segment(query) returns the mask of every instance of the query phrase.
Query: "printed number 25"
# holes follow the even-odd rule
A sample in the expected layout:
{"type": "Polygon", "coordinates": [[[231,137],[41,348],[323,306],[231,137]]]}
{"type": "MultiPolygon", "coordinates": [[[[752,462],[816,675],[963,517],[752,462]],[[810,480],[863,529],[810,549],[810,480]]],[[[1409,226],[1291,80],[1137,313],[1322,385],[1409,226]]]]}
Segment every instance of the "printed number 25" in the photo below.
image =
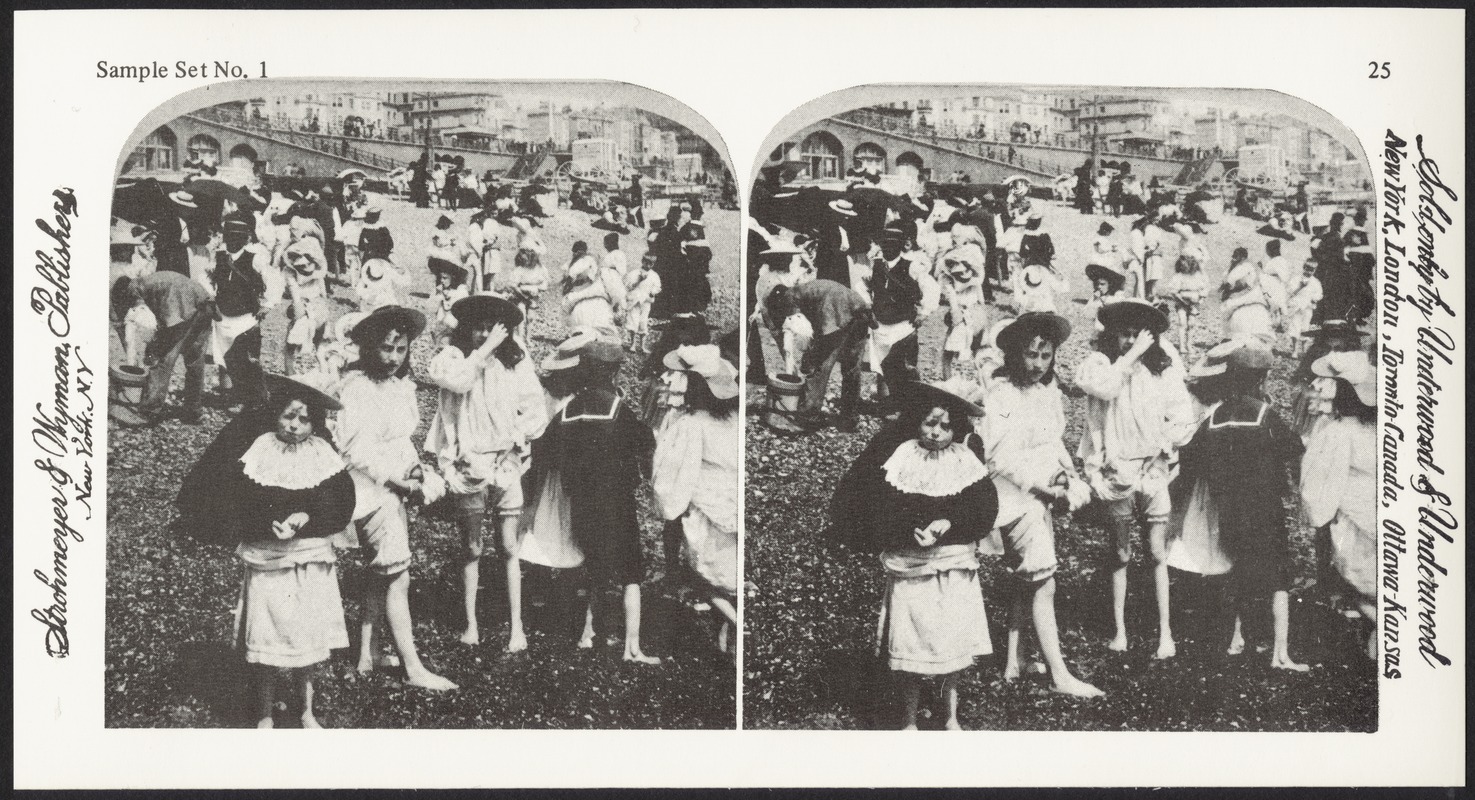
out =
{"type": "Polygon", "coordinates": [[[1388,79],[1390,76],[1390,62],[1368,62],[1372,72],[1367,76],[1371,79],[1388,79]]]}

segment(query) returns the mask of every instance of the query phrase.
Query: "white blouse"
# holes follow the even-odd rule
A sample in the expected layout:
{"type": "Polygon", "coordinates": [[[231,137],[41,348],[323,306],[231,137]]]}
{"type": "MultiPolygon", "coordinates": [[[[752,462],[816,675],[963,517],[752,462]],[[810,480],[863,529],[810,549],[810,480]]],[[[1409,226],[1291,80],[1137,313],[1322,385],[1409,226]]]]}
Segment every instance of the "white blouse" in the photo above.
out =
{"type": "Polygon", "coordinates": [[[701,511],[721,532],[737,531],[738,460],[738,421],[735,415],[721,420],[704,411],[692,412],[676,411],[667,415],[667,422],[658,435],[653,463],[652,486],[658,510],[665,520],[678,519],[691,508],[701,511]]]}

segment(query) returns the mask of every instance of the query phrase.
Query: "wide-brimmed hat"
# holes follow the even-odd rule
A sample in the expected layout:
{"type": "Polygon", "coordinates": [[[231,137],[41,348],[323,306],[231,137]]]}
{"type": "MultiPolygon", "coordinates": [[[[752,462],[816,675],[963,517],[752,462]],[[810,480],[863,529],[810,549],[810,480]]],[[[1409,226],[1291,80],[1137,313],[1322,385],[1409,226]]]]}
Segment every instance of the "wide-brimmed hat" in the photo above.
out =
{"type": "Polygon", "coordinates": [[[835,212],[845,216],[858,216],[852,203],[848,200],[842,198],[830,201],[827,205],[830,209],[835,212]]]}
{"type": "Polygon", "coordinates": [[[382,213],[381,209],[377,207],[370,207],[365,212],[365,218],[366,222],[373,223],[378,221],[382,213]]]}
{"type": "Polygon", "coordinates": [[[453,224],[451,218],[443,214],[439,218],[436,223],[436,228],[442,230],[449,229],[453,224]]]}
{"type": "Polygon", "coordinates": [[[350,311],[343,314],[336,319],[333,324],[334,338],[339,341],[349,341],[354,327],[369,315],[362,312],[350,311]]]}
{"type": "Polygon", "coordinates": [[[1129,298],[1106,303],[1098,312],[1098,319],[1106,329],[1125,328],[1146,329],[1158,334],[1167,330],[1170,325],[1169,317],[1152,304],[1135,298],[1129,298]]]}
{"type": "Polygon", "coordinates": [[[169,199],[182,206],[189,208],[198,208],[194,195],[187,191],[179,190],[169,194],[169,199]]]}
{"type": "Polygon", "coordinates": [[[1302,332],[1301,336],[1309,338],[1330,338],[1340,336],[1356,337],[1360,338],[1371,335],[1367,332],[1361,330],[1348,321],[1340,319],[1325,320],[1318,326],[1310,326],[1302,332]]]}
{"type": "Polygon", "coordinates": [[[911,233],[903,227],[893,223],[883,227],[878,235],[877,240],[882,242],[889,241],[905,241],[910,237],[911,233]]]}
{"type": "Polygon", "coordinates": [[[803,251],[789,240],[777,240],[769,243],[768,248],[756,254],[760,258],[777,258],[782,257],[783,263],[787,265],[788,259],[794,256],[802,255],[803,251]]]}
{"type": "Polygon", "coordinates": [[[1230,371],[1253,370],[1267,370],[1273,365],[1273,356],[1269,348],[1261,340],[1250,338],[1237,338],[1224,341],[1208,350],[1201,359],[1188,370],[1188,378],[1199,379],[1222,375],[1230,371]]]}
{"type": "Polygon", "coordinates": [[[221,223],[222,231],[229,231],[233,230],[249,233],[255,230],[255,220],[253,216],[247,213],[241,212],[230,213],[224,216],[221,223]]]}
{"type": "Polygon", "coordinates": [[[996,334],[995,343],[1000,350],[1008,351],[1015,343],[1022,343],[1026,345],[1036,337],[1043,337],[1057,347],[1069,337],[1072,327],[1069,321],[1062,316],[1048,312],[1026,312],[1015,319],[996,334]]]}
{"type": "Polygon", "coordinates": [[[382,279],[387,273],[387,269],[393,269],[391,262],[381,258],[373,258],[363,261],[362,268],[365,277],[372,281],[377,281],[382,279]],[[374,274],[377,267],[379,274],[374,274]]]}
{"type": "Polygon", "coordinates": [[[361,220],[366,218],[368,211],[363,207],[356,207],[350,214],[350,219],[361,220]]]}
{"type": "Polygon", "coordinates": [[[376,309],[356,325],[348,334],[353,342],[361,344],[365,341],[374,341],[390,330],[402,330],[408,339],[412,340],[420,335],[426,327],[426,318],[420,311],[397,305],[387,305],[376,309]]]}
{"type": "Polygon", "coordinates": [[[1121,270],[1112,266],[1092,263],[1086,266],[1085,273],[1089,281],[1106,280],[1114,292],[1120,289],[1125,283],[1127,275],[1121,270]]]}
{"type": "Polygon", "coordinates": [[[1362,351],[1344,351],[1330,353],[1312,363],[1311,370],[1316,376],[1345,380],[1352,386],[1360,402],[1367,406],[1375,406],[1377,399],[1376,372],[1373,366],[1362,351]]]}
{"type": "Polygon", "coordinates": [[[1020,174],[1015,174],[1006,178],[1003,183],[1004,186],[1011,186],[1017,182],[1022,181],[1031,186],[1033,186],[1033,180],[1030,178],[1020,174]]]}
{"type": "Polygon", "coordinates": [[[944,407],[961,410],[971,416],[981,416],[984,412],[983,408],[938,384],[919,381],[907,381],[900,388],[897,400],[908,405],[920,405],[924,403],[930,403],[944,407]]]}
{"type": "Polygon", "coordinates": [[[504,324],[510,332],[523,322],[523,313],[519,307],[510,301],[495,295],[481,294],[460,299],[452,305],[450,310],[457,322],[457,326],[465,325],[470,326],[486,321],[496,324],[504,324]]]}
{"type": "Polygon", "coordinates": [[[569,369],[587,361],[618,364],[624,360],[624,351],[620,345],[605,338],[595,328],[581,327],[576,329],[554,348],[554,352],[547,356],[542,365],[544,370],[550,372],[569,369]]]}
{"type": "Polygon", "coordinates": [[[463,284],[467,278],[467,270],[462,266],[441,258],[431,256],[427,260],[427,265],[429,270],[434,276],[447,275],[453,278],[455,287],[463,284]]]}
{"type": "Polygon", "coordinates": [[[283,405],[292,400],[300,400],[310,408],[328,411],[336,411],[342,408],[339,401],[317,389],[285,376],[267,373],[263,376],[268,397],[273,405],[283,405]]]}
{"type": "Polygon", "coordinates": [[[141,243],[146,240],[157,236],[157,231],[146,225],[133,225],[130,230],[130,234],[135,242],[131,243],[141,243]]]}
{"type": "Polygon", "coordinates": [[[683,345],[666,354],[662,363],[668,370],[689,371],[700,375],[706,382],[713,395],[718,399],[729,399],[737,396],[739,390],[736,369],[731,363],[722,358],[719,346],[715,344],[705,345],[683,345]]]}

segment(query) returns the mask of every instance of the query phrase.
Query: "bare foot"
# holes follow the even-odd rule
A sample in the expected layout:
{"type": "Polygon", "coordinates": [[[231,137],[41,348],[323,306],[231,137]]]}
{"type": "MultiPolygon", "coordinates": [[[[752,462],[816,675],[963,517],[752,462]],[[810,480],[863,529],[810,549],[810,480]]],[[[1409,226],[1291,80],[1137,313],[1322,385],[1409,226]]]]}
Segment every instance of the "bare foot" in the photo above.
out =
{"type": "Polygon", "coordinates": [[[409,677],[406,682],[407,685],[418,687],[433,691],[445,691],[457,689],[458,685],[448,679],[430,672],[427,670],[414,676],[409,677]]]}
{"type": "Polygon", "coordinates": [[[623,656],[623,660],[637,663],[654,665],[662,663],[660,658],[646,655],[638,650],[634,651],[627,649],[623,656]]]}
{"type": "Polygon", "coordinates": [[[1226,653],[1231,656],[1237,656],[1243,654],[1245,647],[1245,641],[1241,635],[1235,635],[1232,639],[1226,653]]]}
{"type": "Polygon", "coordinates": [[[919,729],[915,723],[911,723],[913,724],[904,725],[901,730],[906,731],[916,731],[919,729]]]}
{"type": "Polygon", "coordinates": [[[1155,660],[1163,660],[1175,657],[1177,653],[1176,649],[1176,645],[1173,640],[1169,639],[1160,641],[1158,648],[1154,656],[1155,660]]]}
{"type": "Polygon", "coordinates": [[[1296,672],[1308,672],[1310,668],[1308,664],[1299,663],[1292,661],[1287,654],[1286,656],[1276,656],[1271,659],[1272,668],[1288,670],[1296,672]]]}
{"type": "Polygon", "coordinates": [[[1089,698],[1104,696],[1104,692],[1093,685],[1079,679],[1072,675],[1066,674],[1057,679],[1052,688],[1054,692],[1076,697],[1089,698]]]}
{"type": "Polygon", "coordinates": [[[462,644],[473,646],[480,644],[479,628],[469,628],[460,635],[459,640],[462,644]]]}
{"type": "Polygon", "coordinates": [[[1029,670],[1031,673],[1043,675],[1048,673],[1048,668],[1044,663],[1037,661],[1032,661],[1029,666],[1029,670]]]}
{"type": "Polygon", "coordinates": [[[375,660],[375,666],[379,668],[397,668],[401,666],[402,662],[398,655],[391,653],[378,655],[375,660]]]}
{"type": "Polygon", "coordinates": [[[944,726],[944,730],[957,731],[962,731],[963,729],[956,719],[949,719],[944,726]]]}
{"type": "Polygon", "coordinates": [[[302,726],[305,729],[321,729],[322,725],[318,722],[313,714],[309,713],[304,713],[301,718],[302,726]]]}
{"type": "Polygon", "coordinates": [[[274,728],[274,719],[270,716],[266,716],[259,720],[256,726],[259,729],[270,729],[274,728]]]}
{"type": "Polygon", "coordinates": [[[593,639],[592,635],[584,635],[578,640],[577,647],[581,649],[593,649],[593,639]]]}
{"type": "Polygon", "coordinates": [[[1010,682],[1017,680],[1021,674],[1021,669],[1018,661],[1013,661],[1006,664],[1003,674],[1003,681],[1010,682]]]}
{"type": "Polygon", "coordinates": [[[524,631],[513,631],[506,647],[505,652],[510,653],[516,653],[525,651],[528,647],[528,643],[524,631]]]}
{"type": "Polygon", "coordinates": [[[1128,643],[1125,633],[1120,633],[1108,643],[1108,649],[1117,652],[1126,652],[1128,649],[1128,643]]]}

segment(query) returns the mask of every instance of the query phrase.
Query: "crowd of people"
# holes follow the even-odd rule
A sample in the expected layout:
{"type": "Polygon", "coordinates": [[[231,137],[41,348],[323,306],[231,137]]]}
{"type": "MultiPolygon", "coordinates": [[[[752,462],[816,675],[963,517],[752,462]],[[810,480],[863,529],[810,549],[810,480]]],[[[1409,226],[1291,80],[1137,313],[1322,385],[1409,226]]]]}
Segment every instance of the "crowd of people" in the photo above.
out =
{"type": "Polygon", "coordinates": [[[452,519],[459,534],[465,646],[483,642],[477,599],[486,538],[504,565],[509,653],[527,649],[521,594],[522,563],[585,571],[589,578],[589,603],[579,647],[621,642],[625,661],[658,664],[640,643],[641,587],[645,573],[638,491],[649,484],[661,522],[666,573],[690,584],[722,620],[715,643],[730,656],[737,617],[737,336],[717,337],[703,316],[711,297],[701,205],[679,204],[640,233],[648,244],[638,265],[624,257],[620,232],[604,231],[600,256],[579,240],[556,275],[543,264],[551,256],[538,231],[558,209],[556,195],[535,191],[516,196],[491,186],[471,218],[458,225],[450,207],[427,232],[389,231],[381,204],[350,185],[343,192],[255,189],[224,191],[216,203],[203,203],[202,184],[187,182],[149,214],[130,201],[113,213],[133,223],[134,253],[112,284],[112,311],[124,361],[148,376],[138,402],[113,402],[112,416],[123,425],[148,427],[173,414],[198,425],[208,360],[215,364],[229,420],[184,480],[176,504],[181,532],[233,546],[244,567],[235,639],[256,673],[261,727],[272,726],[278,669],[292,671],[303,726],[314,727],[312,668],[349,643],[336,565],[344,549],[359,549],[370,574],[359,624],[357,669],[402,666],[408,685],[443,692],[457,685],[422,661],[415,645],[408,588],[413,559],[411,510],[452,519]],[[426,270],[436,283],[428,295],[409,291],[421,269],[397,255],[396,238],[428,239],[426,270]],[[536,314],[561,323],[564,335],[538,364],[528,319],[536,314]],[[285,340],[263,344],[263,320],[282,308],[287,320],[285,340]],[[434,387],[434,410],[423,442],[417,384],[434,387]],[[186,363],[182,406],[169,412],[170,384],[179,361],[186,363]],[[430,339],[433,356],[417,369],[409,354],[420,339],[430,339]],[[262,347],[280,347],[282,374],[269,374],[262,347]],[[623,364],[639,359],[633,390],[623,364]],[[379,642],[386,623],[392,652],[379,642]]]}
{"type": "Polygon", "coordinates": [[[916,728],[920,676],[942,676],[948,728],[957,728],[957,678],[976,656],[992,653],[983,601],[1004,598],[1010,609],[1004,679],[1017,679],[1024,668],[1019,637],[1030,619],[1054,690],[1083,698],[1102,694],[1067,668],[1055,616],[1056,519],[1095,506],[1110,518],[1112,651],[1128,651],[1128,564],[1144,538],[1157,614],[1154,658],[1175,658],[1169,568],[1228,579],[1234,623],[1226,651],[1243,652],[1248,623],[1268,618],[1270,666],[1298,672],[1309,668],[1293,658],[1287,599],[1296,579],[1286,504],[1299,505],[1301,520],[1315,531],[1316,583],[1350,617],[1361,618],[1370,658],[1374,653],[1375,542],[1373,475],[1376,375],[1358,292],[1328,290],[1317,281],[1322,266],[1344,262],[1366,239],[1340,229],[1344,220],[1365,221],[1361,210],[1338,211],[1313,237],[1310,259],[1296,266],[1281,254],[1286,237],[1261,230],[1263,258],[1237,247],[1218,287],[1208,285],[1207,210],[1160,193],[1146,198],[1123,238],[1108,220],[1084,252],[1061,252],[1044,223],[1048,216],[1079,213],[1033,197],[1031,180],[1017,175],[1000,187],[938,187],[918,197],[881,194],[859,177],[841,194],[769,184],[756,187],[749,226],[750,338],[749,380],[786,370],[806,384],[797,412],[770,414],[781,431],[803,434],[834,423],[845,432],[859,427],[863,371],[874,371],[881,428],[837,485],[831,507],[830,540],[878,556],[885,580],[877,650],[903,679],[904,728],[916,728]],[[940,381],[924,382],[919,370],[919,329],[944,306],[940,381]],[[1294,356],[1292,409],[1274,408],[1266,383],[1272,365],[1294,356]],[[1095,330],[1074,333],[1064,311],[1071,284],[1092,287],[1087,311],[1095,330]],[[1206,349],[1192,332],[1216,288],[1223,320],[1206,349]],[[1067,373],[1058,369],[1057,355],[1072,336],[1091,338],[1092,350],[1067,373]],[[998,557],[1012,577],[1008,586],[980,587],[980,558],[998,557]],[[1073,453],[1066,442],[1068,396],[1084,400],[1083,432],[1073,453]],[[823,413],[835,367],[841,372],[838,418],[823,413]],[[759,332],[770,331],[782,369],[769,370],[759,332]]]}

